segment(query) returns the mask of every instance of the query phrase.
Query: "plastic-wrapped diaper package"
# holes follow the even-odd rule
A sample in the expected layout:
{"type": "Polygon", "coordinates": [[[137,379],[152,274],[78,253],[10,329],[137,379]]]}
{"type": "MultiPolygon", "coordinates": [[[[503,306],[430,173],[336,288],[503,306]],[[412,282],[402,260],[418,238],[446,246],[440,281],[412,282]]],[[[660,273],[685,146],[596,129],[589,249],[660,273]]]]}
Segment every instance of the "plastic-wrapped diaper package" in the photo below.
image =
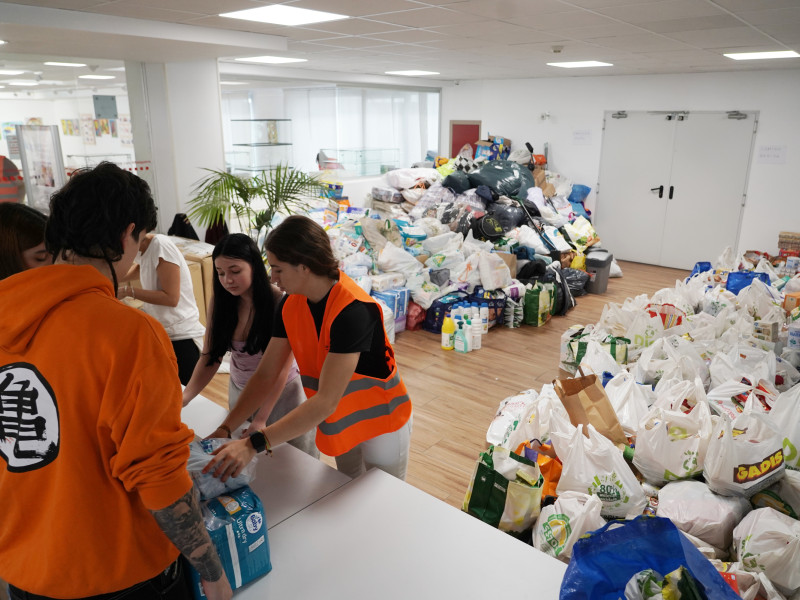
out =
{"type": "Polygon", "coordinates": [[[211,438],[204,440],[195,440],[190,445],[190,455],[187,465],[187,469],[195,484],[203,500],[216,497],[226,492],[240,488],[247,485],[254,479],[255,457],[242,471],[238,477],[230,477],[225,483],[210,473],[202,474],[202,470],[212,459],[211,453],[215,450],[231,440],[226,438],[211,438]]]}
{"type": "Polygon", "coordinates": [[[669,518],[680,530],[727,554],[732,542],[733,529],[751,509],[751,505],[746,499],[739,497],[726,497],[713,493],[706,484],[700,481],[689,480],[669,483],[659,491],[657,516],[669,518]]]}

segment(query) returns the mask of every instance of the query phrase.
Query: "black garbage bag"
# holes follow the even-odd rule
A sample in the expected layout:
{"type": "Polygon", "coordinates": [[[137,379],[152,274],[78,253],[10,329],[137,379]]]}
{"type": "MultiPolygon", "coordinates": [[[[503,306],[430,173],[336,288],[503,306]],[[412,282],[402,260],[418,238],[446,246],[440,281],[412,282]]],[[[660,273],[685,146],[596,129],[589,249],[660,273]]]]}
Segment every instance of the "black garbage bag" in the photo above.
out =
{"type": "Polygon", "coordinates": [[[587,294],[585,287],[589,279],[589,275],[585,271],[569,268],[565,268],[561,270],[563,276],[566,280],[571,292],[573,296],[581,296],[587,294]]]}
{"type": "Polygon", "coordinates": [[[480,185],[486,185],[499,196],[518,197],[525,198],[528,188],[536,186],[533,177],[526,168],[512,161],[497,160],[487,162],[477,171],[470,173],[468,177],[472,187],[476,187],[480,185]]]}
{"type": "Polygon", "coordinates": [[[526,221],[527,217],[522,209],[519,205],[510,205],[498,203],[494,203],[489,207],[488,211],[500,224],[506,233],[516,228],[526,221]]]}
{"type": "Polygon", "coordinates": [[[462,194],[473,187],[466,172],[462,171],[455,171],[447,176],[442,182],[442,186],[452,189],[457,194],[462,194]]]}

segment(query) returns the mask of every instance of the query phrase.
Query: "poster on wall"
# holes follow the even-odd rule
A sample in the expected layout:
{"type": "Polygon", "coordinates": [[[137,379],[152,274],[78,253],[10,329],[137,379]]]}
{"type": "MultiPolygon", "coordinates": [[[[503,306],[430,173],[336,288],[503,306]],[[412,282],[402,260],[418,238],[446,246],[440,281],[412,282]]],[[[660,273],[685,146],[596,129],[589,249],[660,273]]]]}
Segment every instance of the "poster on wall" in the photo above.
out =
{"type": "Polygon", "coordinates": [[[118,138],[118,131],[117,120],[115,119],[109,119],[108,121],[110,129],[111,135],[114,138],[118,138]]]}
{"type": "Polygon", "coordinates": [[[94,119],[92,115],[86,114],[80,116],[80,132],[83,139],[83,143],[86,145],[96,145],[96,137],[94,125],[94,119]]]}
{"type": "Polygon", "coordinates": [[[27,199],[29,205],[46,214],[49,214],[49,200],[51,195],[66,182],[66,177],[63,162],[58,127],[54,125],[50,126],[32,125],[17,125],[15,129],[19,141],[27,199]]]}
{"type": "Polygon", "coordinates": [[[78,119],[61,119],[61,123],[62,131],[63,135],[68,136],[80,136],[80,127],[78,119]]]}
{"type": "Polygon", "coordinates": [[[16,125],[22,125],[22,122],[18,121],[14,122],[4,122],[0,128],[2,138],[6,140],[8,151],[8,158],[16,160],[20,159],[19,143],[16,134],[16,125]]]}
{"type": "Polygon", "coordinates": [[[129,115],[119,115],[117,122],[118,133],[121,144],[126,145],[133,145],[132,130],[132,123],[129,115]]]}

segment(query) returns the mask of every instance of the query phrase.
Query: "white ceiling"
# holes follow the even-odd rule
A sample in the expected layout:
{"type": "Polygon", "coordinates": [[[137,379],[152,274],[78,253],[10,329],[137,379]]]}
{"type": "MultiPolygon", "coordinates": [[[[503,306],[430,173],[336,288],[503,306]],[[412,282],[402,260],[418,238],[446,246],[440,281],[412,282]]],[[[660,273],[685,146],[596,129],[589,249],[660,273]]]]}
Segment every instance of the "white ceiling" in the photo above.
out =
{"type": "Polygon", "coordinates": [[[332,77],[381,76],[388,70],[422,69],[441,73],[433,78],[442,83],[455,80],[679,73],[800,68],[800,58],[765,61],[734,61],[724,57],[725,52],[800,50],[800,0],[291,0],[281,4],[345,14],[353,18],[303,27],[286,27],[222,18],[216,14],[273,3],[255,0],[17,0],[16,4],[0,2],[0,37],[9,43],[0,47],[0,68],[19,67],[39,71],[43,80],[75,79],[76,69],[50,70],[40,64],[43,59],[84,58],[101,70],[118,66],[120,60],[167,62],[220,57],[224,78],[248,78],[256,71],[249,69],[246,77],[227,65],[235,57],[267,54],[305,58],[309,61],[268,71],[311,78],[323,72],[332,77]],[[592,60],[614,63],[611,68],[573,70],[547,66],[546,62],[592,60]]]}

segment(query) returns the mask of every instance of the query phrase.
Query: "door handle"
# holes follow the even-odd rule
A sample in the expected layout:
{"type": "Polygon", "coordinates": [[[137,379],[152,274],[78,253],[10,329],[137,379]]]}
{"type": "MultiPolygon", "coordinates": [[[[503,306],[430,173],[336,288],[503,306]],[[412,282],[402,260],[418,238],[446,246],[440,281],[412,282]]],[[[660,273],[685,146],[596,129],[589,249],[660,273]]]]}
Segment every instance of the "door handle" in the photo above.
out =
{"type": "Polygon", "coordinates": [[[671,200],[673,198],[674,186],[670,186],[669,191],[669,193],[668,198],[671,200]]]}
{"type": "Polygon", "coordinates": [[[651,188],[650,191],[653,192],[658,191],[658,195],[660,199],[661,198],[663,197],[664,186],[662,185],[660,186],[655,188],[651,188]]]}

